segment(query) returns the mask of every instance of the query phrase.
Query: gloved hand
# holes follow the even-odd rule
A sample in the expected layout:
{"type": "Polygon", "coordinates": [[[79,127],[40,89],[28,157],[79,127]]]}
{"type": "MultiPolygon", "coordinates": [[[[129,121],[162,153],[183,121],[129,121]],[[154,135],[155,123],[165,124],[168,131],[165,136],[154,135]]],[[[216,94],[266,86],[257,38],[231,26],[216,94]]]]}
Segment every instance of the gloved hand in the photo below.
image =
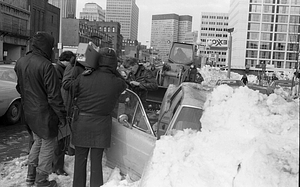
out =
{"type": "Polygon", "coordinates": [[[66,118],[60,118],[59,121],[59,126],[58,124],[59,128],[61,128],[65,127],[67,123],[66,122],[66,118]]]}

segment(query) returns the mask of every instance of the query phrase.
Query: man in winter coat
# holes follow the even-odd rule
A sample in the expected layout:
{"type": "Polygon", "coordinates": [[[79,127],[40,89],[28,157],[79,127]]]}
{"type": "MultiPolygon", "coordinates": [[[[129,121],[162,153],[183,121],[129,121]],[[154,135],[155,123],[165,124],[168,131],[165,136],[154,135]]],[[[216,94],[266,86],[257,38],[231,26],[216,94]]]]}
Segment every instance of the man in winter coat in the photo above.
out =
{"type": "Polygon", "coordinates": [[[99,53],[100,57],[98,61],[99,65],[91,74],[87,75],[82,74],[78,76],[76,80],[77,84],[75,89],[76,103],[79,110],[78,115],[75,119],[73,124],[72,141],[75,147],[75,157],[74,170],[73,187],[86,187],[86,169],[88,157],[88,153],[90,152],[91,167],[90,184],[91,187],[98,187],[104,184],[103,183],[102,158],[104,149],[109,148],[111,140],[112,118],[112,112],[120,95],[126,88],[126,82],[117,71],[117,58],[113,49],[107,48],[102,48],[99,53]]]}
{"type": "Polygon", "coordinates": [[[52,49],[54,45],[54,38],[50,35],[44,32],[39,32],[33,36],[32,52],[31,52],[18,60],[15,66],[15,71],[18,77],[17,87],[16,87],[21,96],[24,112],[25,121],[29,126],[33,133],[34,142],[31,148],[28,158],[28,170],[26,182],[27,184],[31,185],[35,182],[37,187],[54,187],[58,185],[55,180],[49,181],[48,178],[49,174],[52,173],[52,164],[56,138],[58,134],[58,124],[65,125],[66,123],[65,119],[66,114],[61,95],[59,79],[51,62],[52,49]]]}
{"type": "Polygon", "coordinates": [[[127,58],[123,64],[125,68],[129,71],[129,74],[127,78],[127,82],[130,86],[130,89],[134,91],[140,98],[145,108],[146,107],[147,107],[146,99],[147,97],[148,91],[158,90],[158,85],[156,80],[155,77],[151,71],[151,70],[146,69],[143,65],[139,65],[137,59],[135,58],[129,58],[128,60],[127,58]]]}
{"type": "MultiPolygon", "coordinates": [[[[63,138],[57,141],[56,147],[54,153],[53,167],[52,168],[53,172],[57,174],[57,175],[61,175],[68,176],[68,174],[64,169],[64,159],[65,151],[67,148],[67,142],[69,142],[69,136],[65,137],[63,137],[63,138]]],[[[74,53],[71,51],[64,51],[60,56],[58,61],[57,62],[53,64],[57,73],[60,83],[61,86],[62,82],[63,76],[67,65],[68,65],[72,62],[70,61],[74,61],[76,57],[74,53]]],[[[68,130],[68,128],[67,128],[63,130],[68,130]]],[[[63,91],[63,90],[64,89],[60,90],[63,91]]]]}

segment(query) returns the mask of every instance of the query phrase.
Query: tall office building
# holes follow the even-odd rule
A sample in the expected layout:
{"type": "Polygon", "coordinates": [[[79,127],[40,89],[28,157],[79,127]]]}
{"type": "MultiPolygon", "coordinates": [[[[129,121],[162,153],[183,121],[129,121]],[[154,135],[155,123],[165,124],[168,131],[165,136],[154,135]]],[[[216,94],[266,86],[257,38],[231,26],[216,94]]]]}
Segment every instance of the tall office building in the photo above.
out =
{"type": "Polygon", "coordinates": [[[229,18],[228,17],[228,13],[205,12],[201,12],[200,27],[200,40],[203,47],[204,48],[200,48],[200,54],[208,59],[208,63],[209,63],[216,66],[225,66],[226,64],[227,46],[228,40],[227,42],[228,34],[227,30],[229,18]]]}
{"type": "Polygon", "coordinates": [[[53,5],[62,9],[61,12],[62,10],[62,18],[75,18],[76,16],[76,0],[48,0],[48,4],[49,3],[53,5]]]}
{"type": "Polygon", "coordinates": [[[124,39],[137,40],[138,32],[138,27],[139,9],[135,2],[135,0],[107,0],[106,7],[106,22],[111,22],[109,21],[118,22],[121,24],[121,35],[122,33],[124,39]]]}
{"type": "Polygon", "coordinates": [[[169,51],[171,47],[173,42],[179,42],[179,41],[183,42],[185,37],[185,33],[191,32],[192,26],[191,28],[192,22],[192,17],[187,15],[180,16],[176,14],[162,14],[158,15],[153,15],[152,18],[151,39],[151,47],[159,51],[159,54],[163,61],[165,61],[168,59],[169,51]]]}
{"type": "Polygon", "coordinates": [[[292,70],[296,65],[298,63],[300,30],[300,0],[231,0],[229,16],[229,28],[234,28],[233,37],[232,58],[231,62],[232,68],[243,69],[247,66],[250,66],[250,69],[254,69],[260,65],[258,64],[266,64],[266,71],[283,71],[292,70]]]}
{"type": "Polygon", "coordinates": [[[83,9],[81,13],[80,11],[80,19],[86,19],[90,21],[105,21],[105,10],[102,9],[102,7],[95,3],[86,3],[84,8],[83,9]]]}

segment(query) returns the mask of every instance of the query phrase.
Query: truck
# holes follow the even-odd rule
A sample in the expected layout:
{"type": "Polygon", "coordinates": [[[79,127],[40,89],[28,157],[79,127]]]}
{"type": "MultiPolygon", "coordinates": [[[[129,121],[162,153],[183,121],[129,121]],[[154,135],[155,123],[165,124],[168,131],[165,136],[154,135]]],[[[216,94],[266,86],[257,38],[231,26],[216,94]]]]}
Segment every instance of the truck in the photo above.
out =
{"type": "Polygon", "coordinates": [[[164,62],[162,66],[156,67],[155,74],[156,79],[158,84],[158,90],[153,91],[149,91],[147,98],[148,108],[152,110],[159,110],[163,97],[169,85],[172,84],[178,86],[183,82],[193,82],[200,83],[203,81],[203,77],[201,75],[197,70],[197,68],[201,67],[201,62],[200,58],[195,56],[196,45],[187,43],[173,42],[172,46],[169,53],[168,62],[164,62]]]}

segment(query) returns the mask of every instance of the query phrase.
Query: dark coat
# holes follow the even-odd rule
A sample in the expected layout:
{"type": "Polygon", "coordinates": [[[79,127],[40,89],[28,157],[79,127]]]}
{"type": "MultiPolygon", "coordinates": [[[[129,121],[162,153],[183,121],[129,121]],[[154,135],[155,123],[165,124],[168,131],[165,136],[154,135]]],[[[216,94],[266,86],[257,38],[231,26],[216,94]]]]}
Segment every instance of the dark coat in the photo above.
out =
{"type": "Polygon", "coordinates": [[[66,66],[59,61],[55,62],[57,63],[53,63],[54,66],[58,76],[60,84],[62,84],[62,81],[64,73],[66,66]]]}
{"type": "Polygon", "coordinates": [[[140,85],[138,86],[131,86],[130,89],[134,91],[139,96],[143,103],[146,101],[148,91],[153,91],[158,89],[158,85],[156,79],[151,70],[146,69],[143,65],[139,65],[139,67],[135,75],[130,74],[127,79],[128,82],[132,81],[136,81],[140,83],[140,85]]]}
{"type": "Polygon", "coordinates": [[[15,70],[18,77],[17,87],[16,87],[21,96],[24,111],[25,119],[31,130],[41,138],[46,139],[56,137],[58,133],[58,129],[59,119],[64,120],[66,115],[60,90],[60,83],[54,67],[50,61],[54,39],[49,34],[41,33],[33,38],[33,51],[18,60],[15,66],[15,70]]]}
{"type": "Polygon", "coordinates": [[[91,75],[86,76],[80,75],[77,79],[78,83],[75,90],[77,101],[76,105],[78,106],[80,112],[77,119],[73,124],[73,130],[72,143],[76,146],[82,147],[103,148],[109,148],[111,139],[112,118],[111,114],[121,93],[126,89],[126,85],[125,80],[117,76],[116,75],[116,66],[112,65],[112,67],[101,67],[93,72],[91,75]]]}

